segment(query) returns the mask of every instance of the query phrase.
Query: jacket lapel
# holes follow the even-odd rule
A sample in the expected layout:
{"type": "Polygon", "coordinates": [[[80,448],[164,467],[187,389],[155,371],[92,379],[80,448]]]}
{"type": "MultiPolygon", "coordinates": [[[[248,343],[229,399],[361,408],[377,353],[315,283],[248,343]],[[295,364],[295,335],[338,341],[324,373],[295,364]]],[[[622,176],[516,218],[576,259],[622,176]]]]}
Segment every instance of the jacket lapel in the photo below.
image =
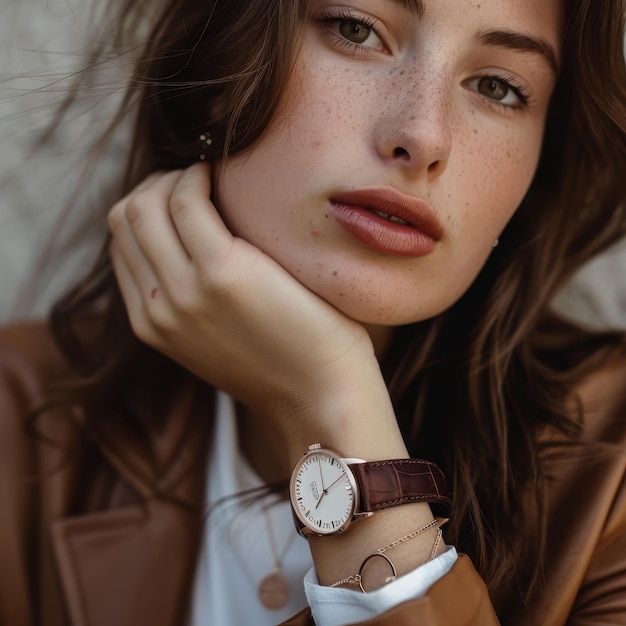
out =
{"type": "Polygon", "coordinates": [[[169,626],[182,623],[186,612],[201,528],[196,517],[167,502],[154,501],[145,504],[56,522],[53,527],[53,541],[60,575],[72,624],[76,626],[110,626],[114,624],[131,624],[135,626],[169,626]]]}
{"type": "Polygon", "coordinates": [[[202,532],[206,458],[212,413],[210,404],[202,401],[200,411],[192,389],[187,389],[181,393],[161,431],[154,433],[151,441],[142,448],[132,446],[132,439],[116,430],[102,433],[101,450],[106,460],[116,471],[120,481],[103,510],[57,520],[52,527],[53,548],[72,626],[109,626],[113,624],[139,626],[168,626],[184,624],[202,532]]]}

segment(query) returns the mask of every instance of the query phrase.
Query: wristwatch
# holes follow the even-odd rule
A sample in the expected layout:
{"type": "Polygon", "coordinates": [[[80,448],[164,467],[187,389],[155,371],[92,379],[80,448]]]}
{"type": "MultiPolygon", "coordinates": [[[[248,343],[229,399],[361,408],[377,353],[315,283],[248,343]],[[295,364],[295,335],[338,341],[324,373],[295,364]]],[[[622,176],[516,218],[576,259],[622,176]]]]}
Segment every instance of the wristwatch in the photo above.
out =
{"type": "Polygon", "coordinates": [[[290,482],[290,496],[295,523],[299,533],[304,536],[311,534],[326,536],[344,532],[352,522],[369,517],[377,510],[412,502],[425,502],[431,505],[436,516],[449,517],[451,505],[444,475],[434,463],[420,459],[400,459],[368,462],[362,459],[342,458],[334,451],[322,448],[320,443],[312,444],[293,469],[290,482]]]}

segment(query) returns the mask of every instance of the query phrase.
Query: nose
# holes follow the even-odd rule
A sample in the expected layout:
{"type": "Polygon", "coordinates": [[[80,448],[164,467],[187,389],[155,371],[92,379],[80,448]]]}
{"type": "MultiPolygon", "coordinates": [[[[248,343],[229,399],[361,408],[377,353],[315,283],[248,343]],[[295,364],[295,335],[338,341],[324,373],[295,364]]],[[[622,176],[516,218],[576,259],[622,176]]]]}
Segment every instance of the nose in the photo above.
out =
{"type": "Polygon", "coordinates": [[[425,176],[432,179],[441,175],[446,169],[452,145],[451,112],[452,107],[446,90],[440,86],[430,85],[423,85],[410,89],[398,89],[396,82],[396,90],[388,92],[387,101],[380,109],[378,140],[378,150],[381,157],[390,164],[405,171],[409,176],[425,176]]]}

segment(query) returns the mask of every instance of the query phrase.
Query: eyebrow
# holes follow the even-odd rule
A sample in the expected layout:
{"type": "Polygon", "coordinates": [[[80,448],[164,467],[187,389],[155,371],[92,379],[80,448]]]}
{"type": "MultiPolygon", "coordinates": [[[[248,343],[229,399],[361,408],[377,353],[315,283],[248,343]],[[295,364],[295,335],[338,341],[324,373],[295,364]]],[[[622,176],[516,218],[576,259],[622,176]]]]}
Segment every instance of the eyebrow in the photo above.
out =
{"type": "MultiPolygon", "coordinates": [[[[497,46],[539,55],[547,62],[554,74],[558,74],[559,70],[559,62],[555,51],[551,44],[542,38],[535,37],[512,31],[500,30],[488,31],[477,34],[477,40],[481,43],[491,46],[497,46]]],[[[421,18],[424,14],[424,6],[422,0],[393,0],[397,5],[421,18]]]]}
{"type": "Polygon", "coordinates": [[[423,16],[424,12],[424,8],[422,0],[393,0],[404,9],[414,14],[419,17],[423,16]]]}
{"type": "Polygon", "coordinates": [[[537,54],[547,62],[554,74],[558,74],[559,68],[559,63],[553,47],[544,39],[534,37],[511,31],[498,30],[480,33],[477,37],[478,42],[491,46],[498,46],[529,53],[537,54]]]}

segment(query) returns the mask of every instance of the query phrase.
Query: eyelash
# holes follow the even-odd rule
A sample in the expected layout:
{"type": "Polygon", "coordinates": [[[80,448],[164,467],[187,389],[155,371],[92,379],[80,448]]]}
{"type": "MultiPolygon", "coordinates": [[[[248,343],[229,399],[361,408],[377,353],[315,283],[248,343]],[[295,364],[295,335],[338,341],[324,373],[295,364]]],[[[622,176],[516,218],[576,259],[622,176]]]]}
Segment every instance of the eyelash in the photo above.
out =
{"type": "Polygon", "coordinates": [[[489,103],[503,109],[512,110],[526,108],[530,102],[530,96],[526,88],[518,83],[513,79],[507,75],[497,74],[488,74],[479,78],[478,80],[485,78],[499,81],[514,93],[519,99],[519,104],[517,105],[504,104],[496,100],[483,96],[489,103]]]}
{"type": "MultiPolygon", "coordinates": [[[[382,39],[376,29],[376,20],[366,17],[356,16],[347,8],[341,8],[338,13],[329,12],[322,12],[318,18],[318,22],[326,24],[334,24],[344,22],[349,22],[357,24],[371,31],[382,41],[382,39]]],[[[333,38],[336,45],[340,46],[343,51],[354,55],[363,54],[368,54],[374,50],[370,47],[351,42],[337,33],[333,33],[333,38]]]]}

